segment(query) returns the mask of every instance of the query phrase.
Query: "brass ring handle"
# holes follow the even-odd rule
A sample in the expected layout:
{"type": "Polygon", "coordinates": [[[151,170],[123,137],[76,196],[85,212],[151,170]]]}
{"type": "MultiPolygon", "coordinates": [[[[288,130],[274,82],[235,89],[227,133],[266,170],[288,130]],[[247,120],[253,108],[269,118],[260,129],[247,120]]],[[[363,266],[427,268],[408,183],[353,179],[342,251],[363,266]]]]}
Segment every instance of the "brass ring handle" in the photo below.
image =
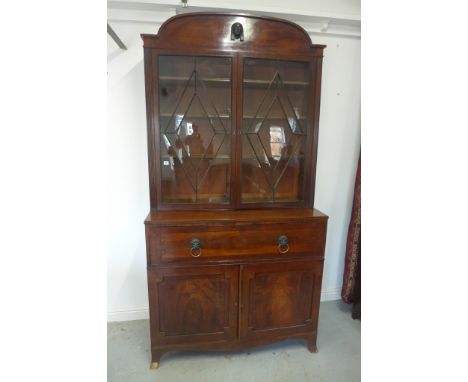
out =
{"type": "Polygon", "coordinates": [[[191,245],[190,251],[190,255],[195,258],[200,257],[202,253],[202,249],[201,242],[199,239],[192,239],[190,243],[191,245]]]}
{"type": "Polygon", "coordinates": [[[287,244],[279,244],[278,247],[280,253],[283,254],[287,253],[289,250],[289,245],[287,244]]]}
{"type": "Polygon", "coordinates": [[[191,256],[195,258],[200,257],[202,253],[202,249],[200,248],[195,248],[197,249],[191,248],[190,251],[191,256]]]}
{"type": "Polygon", "coordinates": [[[282,235],[278,237],[278,249],[281,254],[284,254],[288,252],[289,250],[288,238],[286,235],[282,235]]]}

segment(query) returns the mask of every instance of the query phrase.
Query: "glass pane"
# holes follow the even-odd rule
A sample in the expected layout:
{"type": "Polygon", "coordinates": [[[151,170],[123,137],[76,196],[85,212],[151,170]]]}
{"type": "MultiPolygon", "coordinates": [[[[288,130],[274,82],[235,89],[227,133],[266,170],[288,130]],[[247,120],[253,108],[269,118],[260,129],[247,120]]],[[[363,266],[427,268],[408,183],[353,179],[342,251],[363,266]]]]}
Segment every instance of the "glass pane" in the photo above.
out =
{"type": "Polygon", "coordinates": [[[289,202],[303,200],[304,156],[305,156],[308,125],[307,119],[309,99],[309,64],[305,62],[296,62],[273,60],[246,59],[244,63],[243,94],[242,153],[241,178],[243,202],[289,202]]]}
{"type": "Polygon", "coordinates": [[[230,198],[231,122],[231,58],[180,56],[159,56],[159,111],[161,140],[161,171],[162,199],[163,203],[229,203],[230,198]]]}

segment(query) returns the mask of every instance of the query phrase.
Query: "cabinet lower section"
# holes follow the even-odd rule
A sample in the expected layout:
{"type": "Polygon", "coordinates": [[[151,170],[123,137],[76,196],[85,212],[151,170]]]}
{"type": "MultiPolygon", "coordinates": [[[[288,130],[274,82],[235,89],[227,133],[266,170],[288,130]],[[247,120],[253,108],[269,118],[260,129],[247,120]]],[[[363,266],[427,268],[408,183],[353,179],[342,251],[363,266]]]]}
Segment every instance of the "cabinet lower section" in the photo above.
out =
{"type": "Polygon", "coordinates": [[[285,209],[278,210],[170,212],[152,211],[146,221],[146,231],[152,362],[152,367],[156,367],[162,354],[173,350],[236,350],[293,338],[306,338],[310,350],[315,353],[327,224],[327,217],[315,209],[285,209]]]}
{"type": "Polygon", "coordinates": [[[323,260],[301,260],[237,265],[208,265],[185,267],[148,267],[151,327],[152,361],[157,363],[164,352],[182,349],[193,349],[232,350],[255,346],[289,338],[305,338],[311,351],[316,351],[317,328],[323,260]]]}

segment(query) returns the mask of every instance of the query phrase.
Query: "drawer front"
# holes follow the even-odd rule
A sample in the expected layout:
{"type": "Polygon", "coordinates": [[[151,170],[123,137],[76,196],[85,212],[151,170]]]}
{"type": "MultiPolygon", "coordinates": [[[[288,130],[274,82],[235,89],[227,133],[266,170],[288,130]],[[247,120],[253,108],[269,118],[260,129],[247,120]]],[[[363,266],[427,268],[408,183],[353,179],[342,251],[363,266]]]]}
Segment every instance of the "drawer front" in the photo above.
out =
{"type": "Polygon", "coordinates": [[[326,222],[319,221],[315,222],[282,224],[266,224],[226,227],[176,227],[150,228],[150,262],[154,263],[186,260],[201,261],[205,259],[214,259],[239,258],[250,256],[284,257],[294,255],[304,255],[323,256],[326,232],[326,222]]]}

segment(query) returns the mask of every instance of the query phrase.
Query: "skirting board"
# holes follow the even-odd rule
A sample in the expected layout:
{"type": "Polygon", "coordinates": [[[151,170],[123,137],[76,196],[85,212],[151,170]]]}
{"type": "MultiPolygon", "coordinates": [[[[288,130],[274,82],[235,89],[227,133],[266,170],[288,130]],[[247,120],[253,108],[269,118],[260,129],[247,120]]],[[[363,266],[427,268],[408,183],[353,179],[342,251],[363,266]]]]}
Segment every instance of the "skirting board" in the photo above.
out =
{"type": "Polygon", "coordinates": [[[147,305],[145,306],[135,306],[121,307],[117,309],[109,309],[107,315],[107,321],[110,322],[126,321],[148,319],[149,317],[149,309],[147,305]]]}
{"type": "Polygon", "coordinates": [[[322,288],[321,295],[321,301],[329,301],[340,300],[341,298],[341,292],[342,288],[340,286],[339,288],[323,289],[322,288]]]}
{"type": "MultiPolygon", "coordinates": [[[[116,309],[112,309],[108,310],[107,319],[108,322],[126,321],[148,319],[149,316],[148,306],[128,306],[126,307],[121,307],[116,309]]],[[[321,297],[321,301],[326,301],[339,300],[341,297],[341,288],[334,288],[332,289],[322,290],[321,297]]]]}

